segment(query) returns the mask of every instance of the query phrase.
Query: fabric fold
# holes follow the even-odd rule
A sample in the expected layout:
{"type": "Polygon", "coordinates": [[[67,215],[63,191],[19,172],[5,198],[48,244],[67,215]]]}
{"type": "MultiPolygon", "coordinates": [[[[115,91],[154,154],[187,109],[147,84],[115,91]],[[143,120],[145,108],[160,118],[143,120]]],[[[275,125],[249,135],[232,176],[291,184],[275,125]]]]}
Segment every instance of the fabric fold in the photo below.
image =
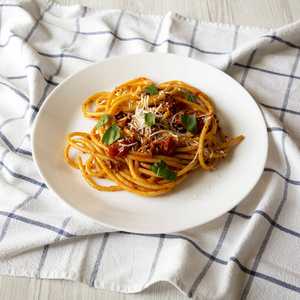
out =
{"type": "Polygon", "coordinates": [[[126,293],[138,292],[159,281],[170,282],[191,299],[268,299],[297,298],[300,294],[300,258],[294,254],[299,252],[300,222],[297,213],[300,208],[299,134],[300,109],[299,105],[300,55],[300,21],[275,29],[269,29],[202,22],[198,20],[188,20],[171,12],[163,16],[142,15],[128,11],[115,10],[99,11],[77,5],[68,7],[45,0],[6,0],[0,4],[0,225],[0,274],[41,278],[58,278],[78,281],[95,288],[126,293]],[[265,118],[269,141],[269,154],[264,171],[258,184],[239,205],[224,215],[205,225],[172,234],[140,234],[124,232],[101,225],[83,216],[55,197],[39,176],[32,157],[31,140],[34,121],[47,96],[67,77],[92,63],[120,55],[144,52],[167,52],[191,57],[223,70],[243,86],[255,99],[265,118]]]}

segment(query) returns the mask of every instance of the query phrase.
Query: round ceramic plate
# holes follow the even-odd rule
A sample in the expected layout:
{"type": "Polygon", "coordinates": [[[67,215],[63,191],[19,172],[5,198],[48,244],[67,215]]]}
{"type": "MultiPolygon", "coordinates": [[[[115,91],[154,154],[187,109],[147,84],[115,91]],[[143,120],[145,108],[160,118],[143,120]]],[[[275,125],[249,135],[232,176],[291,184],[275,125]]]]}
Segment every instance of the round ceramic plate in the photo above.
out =
{"type": "Polygon", "coordinates": [[[93,64],[81,70],[64,81],[48,96],[37,116],[33,132],[33,156],[38,170],[44,181],[56,196],[86,216],[107,226],[126,231],[142,233],[167,233],[180,231],[206,223],[229,211],[248,195],[260,178],[266,161],[268,144],[266,126],[262,115],[256,103],[244,88],[228,75],[213,67],[193,59],[172,54],[146,53],[116,57],[93,64]],[[66,145],[66,136],[73,131],[91,132],[94,122],[82,116],[81,105],[86,98],[99,91],[111,91],[117,86],[136,77],[147,77],[157,84],[172,80],[180,80],[201,90],[210,96],[214,104],[216,113],[225,133],[232,137],[243,134],[245,138],[242,142],[231,148],[229,156],[218,164],[216,170],[210,171],[198,170],[191,173],[187,180],[175,187],[173,192],[155,197],[142,197],[124,191],[112,192],[100,192],[89,186],[82,177],[79,171],[72,168],[65,162],[63,153],[66,145]]]}

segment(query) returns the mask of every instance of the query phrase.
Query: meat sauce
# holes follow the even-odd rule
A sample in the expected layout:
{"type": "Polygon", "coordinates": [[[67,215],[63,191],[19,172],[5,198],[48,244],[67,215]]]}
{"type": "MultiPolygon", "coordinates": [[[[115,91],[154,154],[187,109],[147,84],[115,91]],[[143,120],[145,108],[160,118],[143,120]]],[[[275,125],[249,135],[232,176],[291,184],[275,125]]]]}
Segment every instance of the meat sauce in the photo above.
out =
{"type": "MultiPolygon", "coordinates": [[[[153,138],[150,136],[141,136],[136,132],[132,136],[124,138],[123,140],[117,141],[110,145],[107,151],[109,156],[114,157],[118,157],[125,156],[130,150],[134,150],[139,152],[148,154],[151,156],[158,154],[166,155],[167,156],[172,154],[173,150],[176,145],[176,142],[172,136],[169,136],[163,140],[159,140],[153,141],[153,138]]],[[[164,103],[168,111],[170,111],[172,116],[174,116],[172,120],[171,127],[179,133],[184,133],[187,131],[186,126],[182,123],[181,119],[181,115],[186,114],[191,115],[196,114],[197,126],[197,133],[200,133],[202,131],[204,124],[203,118],[199,112],[191,110],[185,103],[179,102],[177,103],[173,97],[169,94],[165,94],[164,103]]],[[[118,126],[123,129],[130,121],[130,116],[126,114],[121,111],[115,117],[118,126]]],[[[159,130],[153,125],[153,131],[159,130]]]]}
{"type": "Polygon", "coordinates": [[[157,154],[162,154],[167,156],[171,154],[174,147],[175,147],[175,143],[174,139],[170,136],[165,139],[167,140],[161,140],[153,142],[150,145],[150,151],[152,155],[157,154]]]}
{"type": "Polygon", "coordinates": [[[129,146],[125,146],[128,145],[132,144],[136,142],[135,136],[131,136],[129,137],[124,139],[124,140],[117,142],[115,142],[108,147],[108,155],[112,157],[119,157],[123,156],[127,154],[131,147],[129,146]]]}
{"type": "MultiPolygon", "coordinates": [[[[143,149],[148,149],[149,154],[153,155],[158,154],[169,155],[172,153],[174,146],[175,148],[175,143],[174,139],[170,136],[165,139],[166,140],[162,140],[151,142],[149,142],[148,147],[143,149]]],[[[126,138],[121,142],[115,142],[109,146],[107,152],[110,157],[118,157],[125,156],[128,152],[128,151],[132,149],[133,145],[136,141],[135,136],[131,136],[130,138],[126,138]],[[126,146],[126,145],[130,145],[131,146],[126,146]]],[[[141,146],[140,149],[142,148],[141,146]]]]}

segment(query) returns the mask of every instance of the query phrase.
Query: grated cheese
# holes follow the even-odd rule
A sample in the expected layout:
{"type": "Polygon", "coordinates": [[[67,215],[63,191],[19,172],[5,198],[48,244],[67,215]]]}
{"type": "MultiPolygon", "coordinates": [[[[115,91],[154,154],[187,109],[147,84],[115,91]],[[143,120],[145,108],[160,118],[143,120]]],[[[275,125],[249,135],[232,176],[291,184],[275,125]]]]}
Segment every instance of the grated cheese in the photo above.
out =
{"type": "Polygon", "coordinates": [[[162,132],[167,132],[173,136],[174,137],[178,138],[178,135],[173,133],[174,132],[172,132],[168,130],[160,130],[155,132],[154,132],[149,135],[152,136],[153,136],[162,132]]]}
{"type": "Polygon", "coordinates": [[[129,144],[123,144],[119,142],[119,145],[123,147],[129,147],[134,145],[138,143],[136,142],[129,144]]]}

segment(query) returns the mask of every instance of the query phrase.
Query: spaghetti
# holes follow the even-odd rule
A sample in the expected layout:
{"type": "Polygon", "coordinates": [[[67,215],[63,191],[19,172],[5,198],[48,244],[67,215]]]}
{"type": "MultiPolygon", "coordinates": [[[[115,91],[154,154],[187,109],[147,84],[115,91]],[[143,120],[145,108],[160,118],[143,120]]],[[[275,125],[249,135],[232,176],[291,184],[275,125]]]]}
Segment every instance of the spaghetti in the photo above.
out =
{"type": "Polygon", "coordinates": [[[230,146],[241,141],[245,136],[240,136],[227,140],[217,119],[212,102],[208,96],[196,88],[188,85],[181,81],[169,81],[156,86],[150,79],[141,77],[122,84],[110,92],[100,92],[93,95],[82,104],[82,109],[84,117],[96,119],[96,124],[90,133],[76,132],[70,133],[67,137],[67,144],[64,154],[66,162],[72,167],[80,170],[83,177],[91,187],[101,191],[115,191],[124,190],[141,196],[155,196],[171,191],[174,186],[185,180],[192,171],[201,168],[205,170],[214,169],[220,160],[228,156],[230,146]],[[97,178],[105,178],[113,181],[116,185],[106,186],[99,184],[97,178]],[[74,160],[70,159],[70,148],[76,148],[81,154],[74,160]],[[88,154],[88,159],[83,163],[82,154],[88,154]],[[95,109],[89,109],[92,105],[95,109]]]}

